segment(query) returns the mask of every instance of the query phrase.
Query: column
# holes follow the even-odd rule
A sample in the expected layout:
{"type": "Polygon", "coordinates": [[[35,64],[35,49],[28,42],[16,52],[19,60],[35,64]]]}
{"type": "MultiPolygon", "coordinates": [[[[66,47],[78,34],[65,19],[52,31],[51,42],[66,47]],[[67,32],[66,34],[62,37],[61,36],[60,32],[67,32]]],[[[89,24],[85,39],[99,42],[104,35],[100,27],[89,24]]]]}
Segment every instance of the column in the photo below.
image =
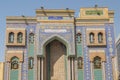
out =
{"type": "Polygon", "coordinates": [[[37,60],[37,80],[40,80],[40,57],[38,57],[37,60]]]}
{"type": "Polygon", "coordinates": [[[6,74],[6,79],[9,80],[9,64],[11,63],[7,62],[6,61],[7,70],[6,68],[7,76],[6,74]]]}
{"type": "Polygon", "coordinates": [[[22,80],[22,74],[21,76],[22,66],[22,62],[20,62],[19,65],[19,80],[22,80]]]}
{"type": "Polygon", "coordinates": [[[72,58],[70,56],[70,79],[72,80],[72,58]]]}
{"type": "Polygon", "coordinates": [[[94,80],[94,74],[93,69],[93,65],[92,61],[90,62],[91,66],[91,80],[94,80]]]}
{"type": "Polygon", "coordinates": [[[72,80],[74,80],[74,58],[72,58],[72,80]]]}
{"type": "Polygon", "coordinates": [[[4,79],[7,80],[8,80],[8,63],[6,61],[5,65],[6,63],[5,67],[6,65],[6,77],[4,73],[4,79]]]}
{"type": "Polygon", "coordinates": [[[71,80],[71,74],[70,63],[70,56],[68,59],[68,74],[67,72],[68,76],[68,80],[71,80]]]}
{"type": "Polygon", "coordinates": [[[75,59],[74,63],[75,63],[74,67],[75,69],[75,80],[78,80],[78,69],[77,60],[75,59]]]}
{"type": "Polygon", "coordinates": [[[103,80],[107,80],[104,78],[106,77],[105,74],[105,62],[103,60],[102,64],[102,68],[103,80]]]}
{"type": "Polygon", "coordinates": [[[43,59],[45,58],[41,57],[41,80],[43,80],[43,75],[44,77],[43,72],[44,67],[43,64],[43,59]]]}
{"type": "Polygon", "coordinates": [[[8,62],[8,80],[10,80],[10,74],[11,64],[12,63],[8,62]]]}

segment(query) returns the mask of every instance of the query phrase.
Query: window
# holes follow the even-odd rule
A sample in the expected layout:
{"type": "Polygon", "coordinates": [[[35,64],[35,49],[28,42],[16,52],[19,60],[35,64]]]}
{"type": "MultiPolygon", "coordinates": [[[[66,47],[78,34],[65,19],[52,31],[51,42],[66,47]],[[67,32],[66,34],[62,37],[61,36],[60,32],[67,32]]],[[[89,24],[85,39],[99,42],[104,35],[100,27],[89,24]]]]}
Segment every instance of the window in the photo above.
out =
{"type": "Polygon", "coordinates": [[[17,35],[17,41],[18,43],[22,43],[23,37],[23,33],[19,32],[17,35]]]}
{"type": "Polygon", "coordinates": [[[29,35],[29,43],[34,43],[34,35],[35,34],[31,33],[29,35]]]}
{"type": "Polygon", "coordinates": [[[83,59],[84,58],[80,57],[78,59],[78,69],[82,69],[83,67],[83,59]]]}
{"type": "Polygon", "coordinates": [[[102,33],[98,33],[98,42],[101,43],[103,42],[103,34],[102,33]]]}
{"type": "Polygon", "coordinates": [[[100,69],[101,67],[101,58],[97,56],[94,58],[94,69],[100,69]]]}
{"type": "Polygon", "coordinates": [[[18,69],[19,65],[18,62],[18,58],[17,57],[13,57],[11,60],[11,69],[18,69]]]}
{"type": "Polygon", "coordinates": [[[94,43],[94,34],[92,33],[90,33],[89,37],[90,43],[94,43]]]}
{"type": "Polygon", "coordinates": [[[30,56],[28,65],[29,69],[33,69],[33,58],[31,57],[30,56]]]}
{"type": "Polygon", "coordinates": [[[11,43],[15,42],[14,41],[14,33],[12,32],[10,33],[9,34],[9,38],[8,42],[11,43]]]}
{"type": "Polygon", "coordinates": [[[76,36],[76,39],[77,43],[81,43],[81,34],[79,32],[76,36]]]}

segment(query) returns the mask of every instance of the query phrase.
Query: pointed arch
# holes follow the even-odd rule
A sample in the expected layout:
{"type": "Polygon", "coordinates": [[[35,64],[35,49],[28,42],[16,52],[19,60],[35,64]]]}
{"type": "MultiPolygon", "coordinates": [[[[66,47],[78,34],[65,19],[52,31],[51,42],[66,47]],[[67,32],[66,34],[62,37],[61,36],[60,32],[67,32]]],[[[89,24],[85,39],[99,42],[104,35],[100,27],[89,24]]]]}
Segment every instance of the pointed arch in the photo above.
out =
{"type": "Polygon", "coordinates": [[[101,58],[102,57],[97,56],[93,58],[95,59],[93,61],[94,65],[94,69],[101,69],[102,68],[101,65],[102,67],[101,61],[102,63],[101,58]]]}
{"type": "Polygon", "coordinates": [[[101,43],[103,42],[103,33],[99,32],[98,35],[98,42],[101,43]]]}
{"type": "Polygon", "coordinates": [[[23,39],[23,33],[21,32],[20,31],[17,35],[17,41],[18,43],[22,43],[23,39]]]}
{"type": "Polygon", "coordinates": [[[34,64],[34,60],[33,57],[29,57],[28,62],[28,67],[29,69],[33,69],[33,65],[34,65],[33,62],[34,64]]]}
{"type": "Polygon", "coordinates": [[[77,43],[81,43],[82,39],[82,37],[81,33],[77,33],[76,36],[76,41],[77,43]]]}
{"type": "Polygon", "coordinates": [[[30,33],[29,36],[29,43],[34,43],[34,33],[30,33]]]}
{"type": "Polygon", "coordinates": [[[8,41],[9,43],[13,43],[14,41],[14,33],[12,32],[9,33],[8,41]]]}
{"type": "Polygon", "coordinates": [[[11,69],[18,69],[19,67],[19,58],[15,56],[11,58],[11,69]]]}
{"type": "Polygon", "coordinates": [[[90,43],[94,43],[94,33],[91,32],[89,35],[89,39],[90,43]]]}
{"type": "Polygon", "coordinates": [[[78,57],[77,64],[78,62],[78,69],[83,69],[83,58],[82,57],[78,57]]]}
{"type": "Polygon", "coordinates": [[[42,46],[43,46],[42,49],[43,50],[42,53],[44,53],[45,46],[49,43],[54,40],[57,40],[64,44],[66,46],[67,52],[68,54],[68,51],[70,44],[68,44],[68,41],[64,39],[64,38],[59,35],[55,34],[56,35],[53,35],[49,37],[45,40],[43,41],[42,46]]]}

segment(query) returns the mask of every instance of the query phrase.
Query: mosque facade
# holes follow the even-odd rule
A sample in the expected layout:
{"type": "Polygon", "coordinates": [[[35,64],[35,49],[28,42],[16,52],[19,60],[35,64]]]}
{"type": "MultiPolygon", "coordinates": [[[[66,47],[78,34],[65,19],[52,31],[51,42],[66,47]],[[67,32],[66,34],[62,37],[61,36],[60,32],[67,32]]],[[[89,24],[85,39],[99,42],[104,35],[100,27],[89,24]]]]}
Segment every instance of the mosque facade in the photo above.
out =
{"type": "Polygon", "coordinates": [[[5,43],[6,41],[5,58],[5,63],[4,80],[117,80],[118,71],[117,70],[116,56],[115,47],[114,24],[114,11],[110,9],[109,11],[107,7],[88,7],[80,8],[79,16],[75,18],[75,11],[71,9],[68,8],[64,9],[44,9],[42,6],[41,9],[36,9],[36,15],[34,16],[7,16],[6,19],[6,38],[5,43]]]}

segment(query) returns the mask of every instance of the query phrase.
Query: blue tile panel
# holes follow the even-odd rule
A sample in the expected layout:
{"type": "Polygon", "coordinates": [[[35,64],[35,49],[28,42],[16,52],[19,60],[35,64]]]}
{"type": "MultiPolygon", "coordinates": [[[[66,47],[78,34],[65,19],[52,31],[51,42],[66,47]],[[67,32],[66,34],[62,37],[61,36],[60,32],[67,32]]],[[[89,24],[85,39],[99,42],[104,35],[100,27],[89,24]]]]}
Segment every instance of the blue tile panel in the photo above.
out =
{"type": "Polygon", "coordinates": [[[89,27],[85,26],[77,26],[76,28],[76,32],[79,31],[81,31],[82,35],[82,39],[83,45],[82,43],[83,48],[82,46],[83,50],[83,54],[84,66],[84,80],[91,80],[91,69],[90,65],[89,54],[88,50],[92,50],[90,49],[95,50],[105,50],[106,57],[105,70],[106,74],[105,72],[106,78],[106,80],[113,80],[112,69],[111,57],[116,55],[115,52],[115,47],[114,32],[114,28],[113,24],[105,24],[105,26],[100,26],[98,27],[100,28],[104,28],[106,32],[106,38],[107,46],[105,47],[92,47],[92,48],[87,46],[86,41],[87,40],[86,35],[86,29],[89,28],[97,28],[95,29],[99,28],[96,26],[87,26],[89,27]]]}

